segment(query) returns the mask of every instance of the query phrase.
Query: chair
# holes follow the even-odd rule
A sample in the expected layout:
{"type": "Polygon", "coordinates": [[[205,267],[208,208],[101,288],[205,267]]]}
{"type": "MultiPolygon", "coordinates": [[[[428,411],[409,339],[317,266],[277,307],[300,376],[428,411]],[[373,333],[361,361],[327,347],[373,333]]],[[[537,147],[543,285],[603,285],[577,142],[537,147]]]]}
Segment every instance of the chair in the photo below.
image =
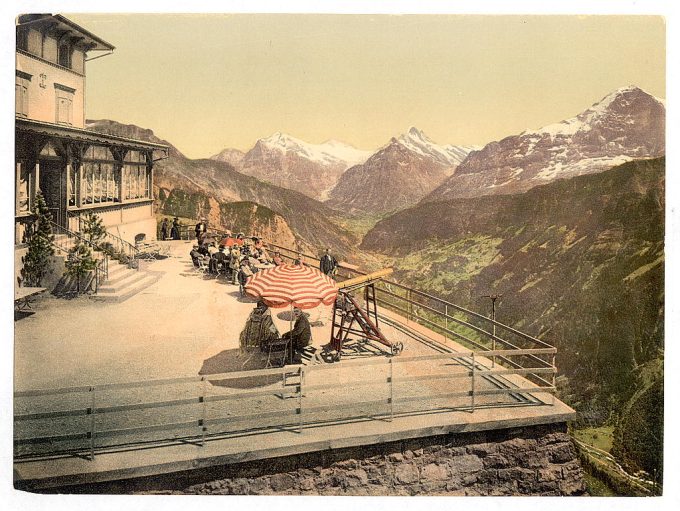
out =
{"type": "Polygon", "coordinates": [[[261,345],[261,350],[268,355],[265,364],[265,368],[282,367],[287,363],[289,363],[289,358],[292,353],[289,339],[283,339],[279,338],[268,342],[261,345]]]}
{"type": "Polygon", "coordinates": [[[198,272],[204,274],[208,274],[209,272],[209,267],[208,263],[209,259],[208,260],[203,256],[199,256],[197,260],[198,263],[198,267],[196,268],[198,272]]]}

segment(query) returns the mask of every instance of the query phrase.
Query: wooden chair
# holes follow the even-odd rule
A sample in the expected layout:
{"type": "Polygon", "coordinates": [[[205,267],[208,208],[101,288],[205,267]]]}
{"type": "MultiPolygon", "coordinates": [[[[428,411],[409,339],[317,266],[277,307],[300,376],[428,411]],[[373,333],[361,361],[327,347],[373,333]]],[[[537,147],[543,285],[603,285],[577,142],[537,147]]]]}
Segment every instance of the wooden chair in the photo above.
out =
{"type": "Polygon", "coordinates": [[[290,356],[292,355],[291,348],[291,341],[288,339],[281,339],[279,338],[262,344],[261,349],[267,356],[265,368],[282,367],[287,363],[289,363],[290,356]]]}

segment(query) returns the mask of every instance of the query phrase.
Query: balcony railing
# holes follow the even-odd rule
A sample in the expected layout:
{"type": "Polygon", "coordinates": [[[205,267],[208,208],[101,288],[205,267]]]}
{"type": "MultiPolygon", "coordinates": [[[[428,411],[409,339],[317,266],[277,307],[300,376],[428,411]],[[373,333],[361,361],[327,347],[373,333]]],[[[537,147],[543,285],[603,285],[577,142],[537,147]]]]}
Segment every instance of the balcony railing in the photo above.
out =
{"type": "MultiPolygon", "coordinates": [[[[15,392],[15,455],[19,457],[85,451],[94,459],[96,452],[121,444],[194,440],[204,445],[207,441],[246,431],[253,433],[287,429],[303,433],[305,429],[327,423],[393,419],[398,416],[441,411],[473,412],[484,407],[554,405],[557,348],[545,342],[504,324],[432,295],[391,280],[375,282],[376,298],[383,309],[379,319],[405,334],[434,348],[429,355],[374,357],[362,360],[343,360],[341,364],[293,365],[282,368],[146,381],[15,392]],[[273,378],[277,381],[260,390],[231,388],[228,383],[247,378],[273,378]],[[256,413],[242,414],[242,410],[256,410],[258,406],[272,407],[256,413]],[[361,400],[357,389],[369,389],[361,400]],[[59,401],[63,404],[57,410],[53,404],[59,401]]],[[[320,263],[318,257],[269,242],[269,247],[278,250],[283,257],[316,266],[320,263]]],[[[344,279],[366,274],[359,270],[340,266],[337,278],[344,279]]],[[[184,240],[194,238],[193,225],[179,231],[184,240]]],[[[223,235],[226,231],[210,230],[223,235]]]]}
{"type": "Polygon", "coordinates": [[[19,458],[71,453],[87,453],[93,460],[98,450],[139,443],[193,440],[203,446],[207,441],[245,432],[255,434],[284,429],[304,433],[306,429],[339,422],[392,421],[395,417],[437,412],[473,412],[486,408],[551,405],[554,387],[541,387],[525,380],[509,381],[510,375],[554,374],[555,367],[539,367],[516,369],[490,369],[490,356],[520,357],[532,354],[553,354],[554,348],[523,350],[470,351],[441,353],[409,357],[376,357],[363,360],[347,360],[339,364],[297,365],[277,368],[178,378],[15,392],[15,456],[19,458]],[[254,378],[273,378],[266,388],[259,390],[228,387],[234,382],[254,378]],[[62,402],[63,406],[53,409],[55,402],[62,402]],[[257,412],[243,414],[243,409],[257,412]]]}

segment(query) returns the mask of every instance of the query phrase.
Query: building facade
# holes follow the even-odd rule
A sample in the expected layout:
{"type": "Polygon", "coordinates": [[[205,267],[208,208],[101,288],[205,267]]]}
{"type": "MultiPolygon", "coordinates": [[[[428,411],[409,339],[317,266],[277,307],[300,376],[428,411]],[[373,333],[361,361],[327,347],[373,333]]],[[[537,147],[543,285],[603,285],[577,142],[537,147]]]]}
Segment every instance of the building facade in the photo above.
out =
{"type": "Polygon", "coordinates": [[[143,235],[148,240],[156,237],[156,225],[153,198],[153,162],[167,154],[167,146],[99,133],[85,129],[85,90],[87,61],[113,52],[113,46],[61,15],[29,14],[18,17],[16,30],[15,135],[16,189],[15,244],[22,244],[33,218],[34,201],[38,191],[42,192],[55,224],[74,231],[79,231],[81,215],[92,211],[101,217],[109,232],[132,243],[143,235]]]}

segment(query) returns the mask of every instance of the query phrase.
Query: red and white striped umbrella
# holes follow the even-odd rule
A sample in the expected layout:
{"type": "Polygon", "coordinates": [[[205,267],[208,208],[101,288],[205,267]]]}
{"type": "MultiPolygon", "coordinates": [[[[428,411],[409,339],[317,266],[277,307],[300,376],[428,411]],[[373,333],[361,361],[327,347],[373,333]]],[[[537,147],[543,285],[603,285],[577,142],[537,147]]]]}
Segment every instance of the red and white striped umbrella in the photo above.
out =
{"type": "Polygon", "coordinates": [[[263,300],[269,307],[278,308],[289,306],[304,309],[311,309],[321,304],[330,305],[335,301],[338,291],[335,281],[314,268],[306,266],[285,264],[260,271],[249,278],[245,286],[245,290],[248,295],[263,300]]]}

